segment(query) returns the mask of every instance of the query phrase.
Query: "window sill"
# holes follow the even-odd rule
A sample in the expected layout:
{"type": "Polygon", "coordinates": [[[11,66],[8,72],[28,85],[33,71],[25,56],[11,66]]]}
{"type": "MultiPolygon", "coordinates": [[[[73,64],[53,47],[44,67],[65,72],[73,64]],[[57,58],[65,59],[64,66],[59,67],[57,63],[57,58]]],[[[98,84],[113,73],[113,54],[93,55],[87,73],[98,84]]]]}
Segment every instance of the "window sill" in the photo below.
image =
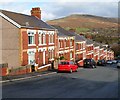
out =
{"type": "Polygon", "coordinates": [[[74,60],[74,58],[72,58],[69,60],[74,60]]]}
{"type": "Polygon", "coordinates": [[[49,59],[49,61],[53,61],[55,59],[53,58],[51,59],[49,59]]]}
{"type": "Polygon", "coordinates": [[[69,49],[69,47],[65,47],[65,49],[69,49]]]}
{"type": "Polygon", "coordinates": [[[61,50],[65,48],[63,48],[58,49],[61,50]]]}
{"type": "Polygon", "coordinates": [[[39,44],[39,46],[44,46],[48,44],[46,44],[39,44]]]}
{"type": "Polygon", "coordinates": [[[28,46],[36,46],[36,44],[28,44],[28,46]]]}
{"type": "Polygon", "coordinates": [[[49,45],[54,45],[54,43],[49,43],[49,45]]]}

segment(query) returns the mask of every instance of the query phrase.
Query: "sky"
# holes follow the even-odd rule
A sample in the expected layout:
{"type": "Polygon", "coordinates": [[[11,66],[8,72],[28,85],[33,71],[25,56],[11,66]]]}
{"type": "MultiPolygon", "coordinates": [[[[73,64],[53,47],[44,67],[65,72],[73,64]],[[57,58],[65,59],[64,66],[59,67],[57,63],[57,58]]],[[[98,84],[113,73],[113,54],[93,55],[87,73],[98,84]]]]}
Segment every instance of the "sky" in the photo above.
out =
{"type": "Polygon", "coordinates": [[[21,13],[25,14],[30,15],[30,12],[33,7],[40,7],[42,15],[42,20],[47,21],[47,20],[51,20],[55,19],[60,18],[71,15],[72,14],[86,14],[99,16],[106,17],[112,17],[117,18],[118,16],[118,1],[120,0],[28,0],[30,1],[24,0],[7,0],[7,2],[5,1],[0,1],[0,9],[4,10],[8,10],[9,11],[21,13]]]}

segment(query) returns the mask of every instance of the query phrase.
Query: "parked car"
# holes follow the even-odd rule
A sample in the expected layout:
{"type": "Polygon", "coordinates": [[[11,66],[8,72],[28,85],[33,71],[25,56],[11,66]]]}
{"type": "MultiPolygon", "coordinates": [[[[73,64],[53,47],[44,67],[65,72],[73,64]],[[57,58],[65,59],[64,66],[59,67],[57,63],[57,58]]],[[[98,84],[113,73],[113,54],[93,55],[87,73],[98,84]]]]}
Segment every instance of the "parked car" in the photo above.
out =
{"type": "Polygon", "coordinates": [[[74,71],[78,72],[76,71],[78,71],[78,66],[72,61],[61,61],[59,65],[58,63],[58,72],[65,71],[67,71],[71,73],[74,71]]]}
{"type": "Polygon", "coordinates": [[[112,60],[107,60],[106,63],[108,64],[112,64],[113,63],[112,60]]]}
{"type": "Polygon", "coordinates": [[[120,68],[120,60],[118,60],[117,64],[117,68],[120,68]]]}
{"type": "Polygon", "coordinates": [[[115,64],[117,63],[117,60],[112,60],[112,63],[115,64]]]}
{"type": "Polygon", "coordinates": [[[96,68],[96,62],[92,59],[84,59],[84,68],[96,68]]]}
{"type": "Polygon", "coordinates": [[[100,66],[98,65],[105,66],[106,64],[106,62],[103,58],[102,60],[98,60],[97,65],[100,66]]]}

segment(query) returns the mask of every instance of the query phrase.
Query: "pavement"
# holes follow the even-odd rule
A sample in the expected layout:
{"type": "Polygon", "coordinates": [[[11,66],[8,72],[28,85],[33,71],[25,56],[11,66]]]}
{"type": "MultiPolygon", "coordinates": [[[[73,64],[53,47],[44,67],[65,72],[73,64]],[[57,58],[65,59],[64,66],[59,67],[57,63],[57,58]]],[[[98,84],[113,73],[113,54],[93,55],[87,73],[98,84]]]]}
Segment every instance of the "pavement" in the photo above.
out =
{"type": "Polygon", "coordinates": [[[13,75],[3,76],[1,81],[0,79],[0,83],[9,82],[17,81],[21,80],[25,80],[26,79],[38,77],[42,76],[46,76],[51,74],[55,74],[56,72],[56,70],[49,70],[47,71],[37,72],[33,72],[25,74],[17,75],[13,75]]]}

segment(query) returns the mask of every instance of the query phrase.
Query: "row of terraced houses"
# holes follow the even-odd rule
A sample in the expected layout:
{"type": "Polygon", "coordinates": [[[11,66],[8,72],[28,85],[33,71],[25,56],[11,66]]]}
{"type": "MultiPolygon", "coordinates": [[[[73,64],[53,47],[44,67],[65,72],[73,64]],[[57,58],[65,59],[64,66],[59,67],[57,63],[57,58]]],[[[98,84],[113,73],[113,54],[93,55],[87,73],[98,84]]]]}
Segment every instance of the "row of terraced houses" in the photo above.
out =
{"type": "Polygon", "coordinates": [[[83,66],[83,60],[87,58],[92,58],[96,61],[100,59],[111,60],[109,59],[114,59],[114,52],[108,48],[104,45],[96,42],[89,39],[87,39],[83,36],[79,35],[74,31],[76,30],[71,29],[68,31],[59,26],[51,25],[49,25],[45,22],[41,20],[41,11],[39,7],[35,8],[32,8],[31,13],[31,15],[27,15],[13,12],[4,10],[1,10],[0,15],[0,21],[1,25],[2,25],[0,29],[2,34],[1,35],[2,44],[1,49],[2,52],[0,56],[2,57],[2,58],[0,62],[3,73],[2,71],[3,76],[11,73],[11,74],[23,74],[23,73],[41,70],[47,70],[48,68],[52,68],[57,69],[57,67],[58,61],[60,57],[64,57],[64,59],[78,62],[79,66],[83,66]],[[19,68],[19,71],[17,71],[17,68],[19,68]],[[12,73],[12,69],[14,70],[13,73],[12,73]],[[28,67],[31,66],[33,67],[28,67]]]}

